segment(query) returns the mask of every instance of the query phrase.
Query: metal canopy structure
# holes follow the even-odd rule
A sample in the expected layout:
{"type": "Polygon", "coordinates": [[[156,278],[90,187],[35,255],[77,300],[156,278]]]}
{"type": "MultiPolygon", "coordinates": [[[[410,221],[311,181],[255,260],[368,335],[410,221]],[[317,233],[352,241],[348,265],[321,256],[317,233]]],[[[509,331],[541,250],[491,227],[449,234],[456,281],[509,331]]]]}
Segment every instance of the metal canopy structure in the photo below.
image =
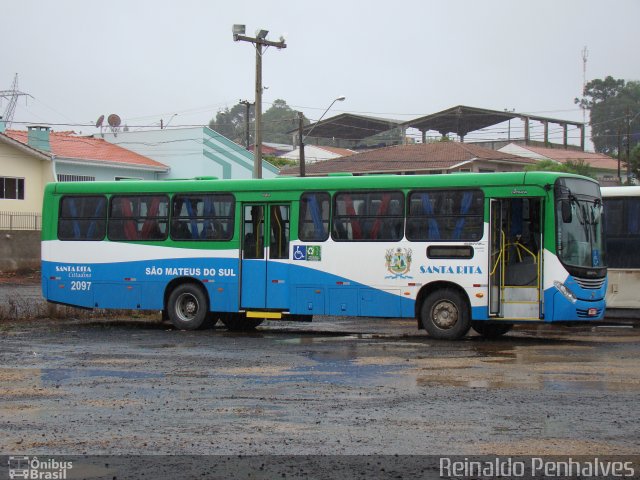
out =
{"type": "Polygon", "coordinates": [[[455,107],[403,123],[404,128],[415,128],[421,131],[424,139],[426,132],[430,130],[437,131],[444,136],[450,133],[454,133],[459,136],[462,142],[468,133],[479,130],[513,119],[521,119],[525,124],[525,142],[529,143],[529,122],[533,120],[544,124],[544,142],[549,144],[548,135],[548,123],[562,125],[564,132],[564,144],[567,145],[567,126],[572,125],[578,127],[581,131],[581,146],[584,151],[585,133],[584,123],[531,115],[517,112],[490,110],[460,105],[455,107]]]}
{"type": "Polygon", "coordinates": [[[459,105],[455,107],[409,121],[405,123],[405,126],[415,128],[421,131],[425,132],[430,130],[437,131],[444,136],[450,133],[454,133],[463,138],[467,133],[485,128],[514,118],[518,118],[518,114],[512,112],[481,109],[459,105]]]}
{"type": "MultiPolygon", "coordinates": [[[[398,120],[386,119],[345,113],[308,125],[303,128],[303,135],[319,138],[332,138],[344,140],[360,141],[368,137],[402,126],[403,122],[398,120]]],[[[298,129],[288,132],[293,134],[298,129]]]]}
{"type": "MultiPolygon", "coordinates": [[[[422,142],[426,143],[426,131],[437,131],[443,136],[453,133],[460,137],[460,141],[464,143],[464,138],[468,133],[479,130],[514,119],[521,119],[524,123],[525,143],[530,144],[530,121],[536,121],[542,123],[544,127],[544,143],[549,144],[549,124],[557,124],[563,128],[563,143],[566,148],[568,144],[568,125],[577,127],[581,133],[581,150],[585,148],[585,123],[577,122],[508,111],[500,111],[459,105],[452,108],[404,122],[398,120],[365,116],[345,113],[305,126],[302,132],[305,138],[309,136],[316,138],[330,138],[357,142],[377,134],[396,128],[400,128],[404,131],[408,128],[414,128],[422,131],[422,142]]],[[[295,133],[297,129],[287,133],[295,133]]]]}

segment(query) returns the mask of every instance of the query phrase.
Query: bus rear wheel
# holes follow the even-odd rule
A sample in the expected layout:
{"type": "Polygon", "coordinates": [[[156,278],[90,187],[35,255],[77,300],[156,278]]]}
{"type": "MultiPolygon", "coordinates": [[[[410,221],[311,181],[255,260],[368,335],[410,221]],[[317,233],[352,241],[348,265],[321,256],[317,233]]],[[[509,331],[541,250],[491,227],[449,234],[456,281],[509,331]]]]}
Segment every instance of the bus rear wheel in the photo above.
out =
{"type": "Polygon", "coordinates": [[[249,318],[243,313],[228,313],[220,317],[225,326],[231,331],[249,331],[254,329],[262,323],[265,319],[257,318],[249,318]]]}
{"type": "Polygon", "coordinates": [[[423,327],[431,337],[438,339],[451,340],[456,340],[465,336],[468,332],[471,326],[468,304],[459,293],[454,290],[446,289],[441,289],[433,292],[428,295],[422,305],[420,312],[420,320],[423,327]]]}
{"type": "Polygon", "coordinates": [[[472,326],[473,330],[484,337],[489,338],[496,338],[505,334],[509,332],[513,328],[513,324],[494,323],[483,321],[473,321],[472,326]]]}
{"type": "Polygon", "coordinates": [[[192,283],[186,283],[178,286],[173,290],[169,296],[167,303],[167,311],[169,319],[176,328],[183,330],[195,330],[201,328],[207,318],[208,312],[208,304],[206,295],[202,288],[192,283]]]}

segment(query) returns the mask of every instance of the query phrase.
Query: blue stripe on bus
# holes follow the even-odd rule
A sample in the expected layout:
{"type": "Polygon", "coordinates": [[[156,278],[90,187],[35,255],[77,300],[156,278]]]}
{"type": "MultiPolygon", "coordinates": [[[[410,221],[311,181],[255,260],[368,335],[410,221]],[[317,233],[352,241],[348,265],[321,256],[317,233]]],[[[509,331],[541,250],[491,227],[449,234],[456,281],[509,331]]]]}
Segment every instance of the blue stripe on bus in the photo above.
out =
{"type": "MultiPolygon", "coordinates": [[[[168,282],[177,277],[187,276],[202,281],[210,296],[212,309],[216,311],[239,311],[239,259],[209,258],[189,258],[95,264],[75,264],[48,262],[42,264],[43,292],[50,301],[92,308],[117,308],[162,309],[165,289],[168,282]]],[[[269,262],[266,283],[266,292],[262,307],[288,310],[294,314],[317,314],[392,317],[414,317],[414,300],[403,296],[403,288],[397,287],[383,290],[356,282],[348,278],[295,265],[277,262],[269,262]]],[[[255,308],[260,308],[260,302],[251,298],[250,305],[255,308]]],[[[264,262],[260,260],[244,260],[245,264],[264,262]]]]}
{"type": "MultiPolygon", "coordinates": [[[[415,300],[404,295],[406,288],[389,286],[383,289],[356,282],[348,278],[312,269],[296,264],[268,262],[267,280],[255,279],[266,285],[263,300],[254,297],[245,305],[239,305],[239,260],[235,258],[191,258],[97,264],[75,264],[42,262],[43,293],[50,301],[91,308],[110,308],[162,310],[166,286],[172,279],[185,276],[195,278],[203,283],[209,295],[212,311],[237,311],[243,306],[288,310],[293,314],[414,318],[415,314],[415,300]]],[[[544,292],[545,320],[601,320],[604,315],[604,300],[593,301],[579,300],[572,304],[553,287],[544,292]],[[589,308],[596,308],[596,315],[589,316],[589,308]]],[[[472,307],[472,320],[488,320],[487,306],[472,307]]],[[[264,263],[264,260],[244,260],[245,263],[264,263]]],[[[599,296],[599,290],[594,292],[594,298],[599,296]]]]}

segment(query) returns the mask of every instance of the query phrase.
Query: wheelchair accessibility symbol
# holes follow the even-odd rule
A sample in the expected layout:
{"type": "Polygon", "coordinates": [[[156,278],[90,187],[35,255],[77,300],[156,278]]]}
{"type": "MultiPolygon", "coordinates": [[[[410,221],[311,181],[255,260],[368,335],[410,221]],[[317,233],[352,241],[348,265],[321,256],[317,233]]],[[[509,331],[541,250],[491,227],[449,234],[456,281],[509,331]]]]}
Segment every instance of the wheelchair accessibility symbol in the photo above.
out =
{"type": "Polygon", "coordinates": [[[317,245],[294,245],[293,256],[293,260],[304,261],[321,261],[322,257],[321,252],[321,246],[317,245]]]}
{"type": "Polygon", "coordinates": [[[305,246],[299,245],[295,245],[294,248],[293,255],[293,259],[296,260],[306,260],[307,247],[305,246]]]}

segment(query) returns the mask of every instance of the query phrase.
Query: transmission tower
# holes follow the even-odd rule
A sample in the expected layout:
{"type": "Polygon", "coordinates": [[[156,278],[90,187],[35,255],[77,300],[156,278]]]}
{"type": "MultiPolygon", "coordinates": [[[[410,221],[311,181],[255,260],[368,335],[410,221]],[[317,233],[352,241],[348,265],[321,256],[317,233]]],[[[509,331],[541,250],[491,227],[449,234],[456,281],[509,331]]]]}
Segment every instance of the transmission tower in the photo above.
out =
{"type": "Polygon", "coordinates": [[[11,126],[18,98],[18,97],[23,96],[32,96],[28,94],[18,90],[18,75],[16,72],[14,79],[12,87],[10,90],[0,90],[0,100],[4,99],[8,101],[8,104],[2,116],[3,119],[7,128],[11,126]]]}

